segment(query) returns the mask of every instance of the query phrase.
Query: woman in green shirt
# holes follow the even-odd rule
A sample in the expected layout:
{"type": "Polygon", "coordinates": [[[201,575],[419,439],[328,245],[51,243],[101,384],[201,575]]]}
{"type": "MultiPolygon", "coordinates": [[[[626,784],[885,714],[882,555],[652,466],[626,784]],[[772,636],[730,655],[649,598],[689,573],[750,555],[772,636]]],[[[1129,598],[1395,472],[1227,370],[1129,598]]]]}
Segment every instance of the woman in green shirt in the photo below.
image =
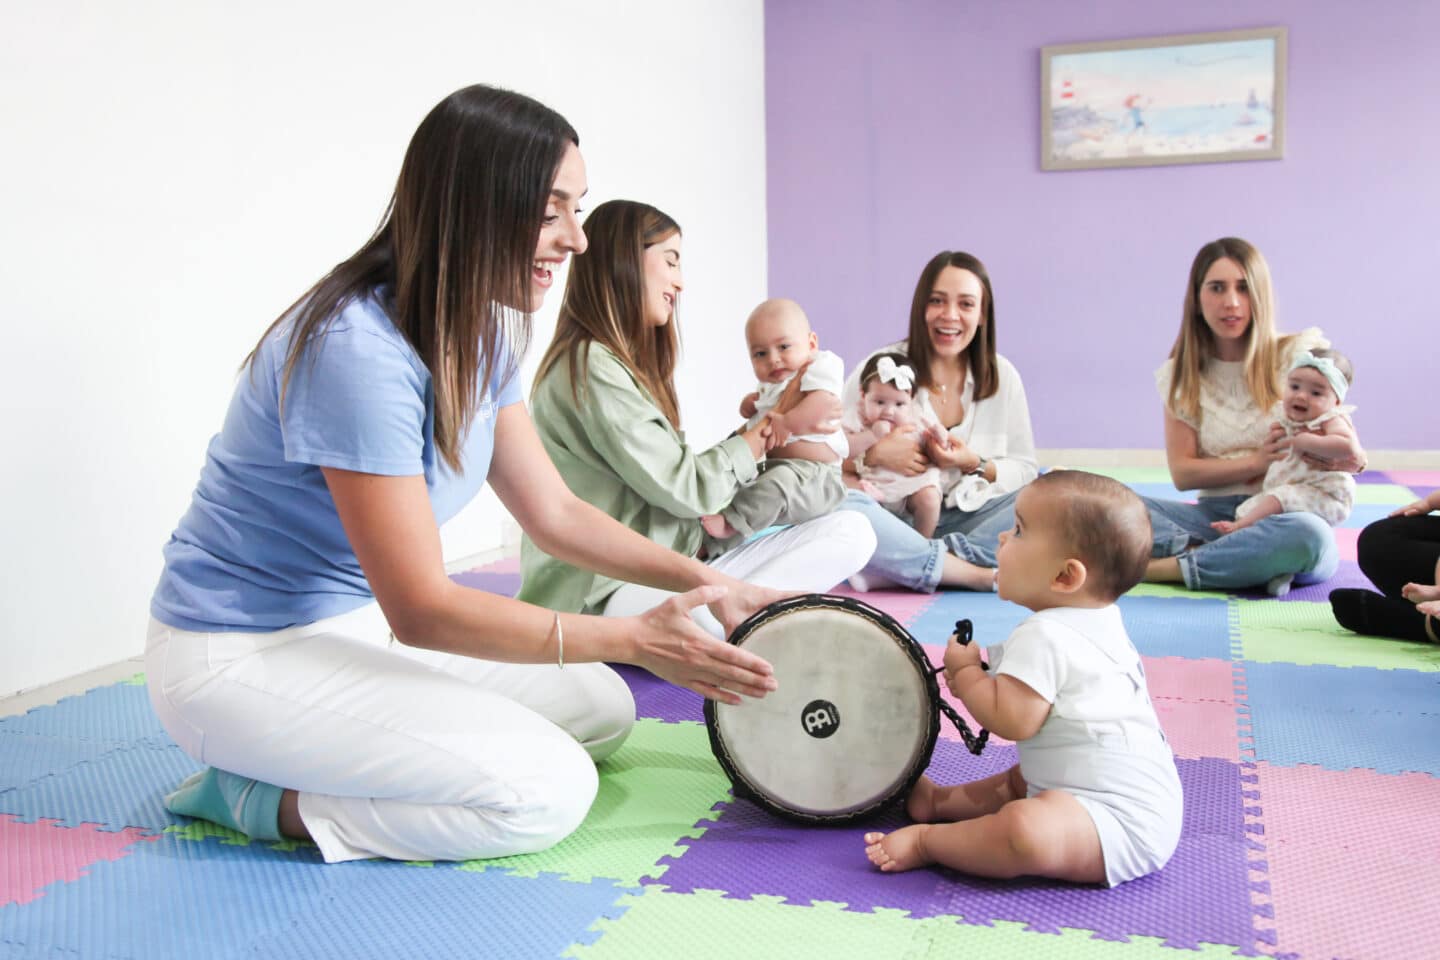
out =
{"type": "MultiPolygon", "coordinates": [[[[681,289],[681,230],[674,220],[652,206],[631,201],[611,201],[598,206],[584,222],[588,251],[574,258],[553,339],[540,364],[532,394],[532,414],[544,446],[573,493],[649,539],[688,556],[697,556],[702,542],[701,516],[720,512],[743,485],[753,481],[770,439],[768,423],[728,438],[708,450],[694,451],[683,438],[673,377],[680,347],[674,309],[681,289]]],[[[749,583],[797,592],[824,592],[864,567],[875,547],[874,532],[863,517],[839,511],[748,542],[709,563],[716,570],[749,583]]],[[[527,536],[523,542],[521,599],[553,609],[621,616],[648,609],[668,596],[664,591],[614,580],[547,556],[527,536]]],[[[721,624],[702,607],[691,614],[714,635],[723,636],[721,624]]]]}

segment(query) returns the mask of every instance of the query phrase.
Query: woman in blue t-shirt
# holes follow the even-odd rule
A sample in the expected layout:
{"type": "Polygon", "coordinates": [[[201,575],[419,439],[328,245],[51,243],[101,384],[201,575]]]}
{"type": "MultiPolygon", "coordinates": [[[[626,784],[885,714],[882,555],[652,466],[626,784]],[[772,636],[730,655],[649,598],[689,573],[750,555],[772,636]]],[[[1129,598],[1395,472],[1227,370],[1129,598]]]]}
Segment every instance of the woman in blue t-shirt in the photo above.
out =
{"type": "Polygon", "coordinates": [[[640,537],[571,494],[547,457],[521,401],[515,366],[557,267],[586,246],[578,215],[587,180],[576,133],[560,115],[521,94],[474,85],[450,95],[429,113],[411,140],[385,221],[370,240],[311,289],[267,331],[245,364],[220,433],[212,440],[191,505],[165,549],[165,569],[152,600],[146,666],[152,701],[168,732],[206,768],[166,798],[170,810],[219,822],[259,839],[312,838],[328,862],[368,857],[426,860],[495,857],[544,849],[570,833],[584,817],[598,789],[595,764],[624,742],[635,708],[625,683],[601,661],[635,663],[678,685],[731,704],[775,687],[768,663],[706,634],[688,614],[703,604],[729,629],[782,594],[745,584],[640,537]],[[553,555],[613,577],[681,593],[641,615],[620,619],[564,614],[461,586],[446,577],[438,529],[487,482],[532,539],[553,555]]]}

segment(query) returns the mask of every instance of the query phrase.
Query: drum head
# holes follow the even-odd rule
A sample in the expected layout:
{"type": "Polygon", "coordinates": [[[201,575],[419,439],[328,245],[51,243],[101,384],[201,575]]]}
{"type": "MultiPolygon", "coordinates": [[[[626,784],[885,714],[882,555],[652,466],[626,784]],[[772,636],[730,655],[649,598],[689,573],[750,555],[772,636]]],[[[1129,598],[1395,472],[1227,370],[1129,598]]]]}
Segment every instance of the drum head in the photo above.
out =
{"type": "Polygon", "coordinates": [[[808,822],[843,823],[866,816],[907,793],[929,761],[938,733],[938,688],[922,649],[901,625],[886,614],[848,598],[812,595],[772,604],[738,627],[730,641],[772,663],[779,688],[758,701],[749,699],[737,707],[706,700],[704,710],[713,750],[737,791],[776,813],[808,822]]]}

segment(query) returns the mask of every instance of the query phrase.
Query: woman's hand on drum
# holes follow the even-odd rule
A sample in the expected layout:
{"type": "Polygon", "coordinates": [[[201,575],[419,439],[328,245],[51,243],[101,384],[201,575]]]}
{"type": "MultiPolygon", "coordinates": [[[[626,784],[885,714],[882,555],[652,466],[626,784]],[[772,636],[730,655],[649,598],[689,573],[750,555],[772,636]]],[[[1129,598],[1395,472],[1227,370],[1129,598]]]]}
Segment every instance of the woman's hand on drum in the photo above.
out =
{"type": "Polygon", "coordinates": [[[721,624],[727,638],[743,622],[770,604],[799,595],[797,592],[787,592],[756,585],[732,578],[724,585],[725,593],[717,599],[708,603],[709,610],[721,624]]]}
{"type": "Polygon", "coordinates": [[[632,662],[671,683],[694,691],[708,698],[733,705],[741,704],[741,696],[762,697],[776,687],[772,666],[763,659],[711,636],[690,617],[690,610],[708,603],[713,611],[730,589],[724,586],[708,585],[675,596],[636,618],[635,653],[632,662]]]}
{"type": "Polygon", "coordinates": [[[863,455],[866,467],[886,468],[906,476],[918,476],[932,465],[918,441],[918,428],[912,425],[897,428],[868,448],[863,455]]]}

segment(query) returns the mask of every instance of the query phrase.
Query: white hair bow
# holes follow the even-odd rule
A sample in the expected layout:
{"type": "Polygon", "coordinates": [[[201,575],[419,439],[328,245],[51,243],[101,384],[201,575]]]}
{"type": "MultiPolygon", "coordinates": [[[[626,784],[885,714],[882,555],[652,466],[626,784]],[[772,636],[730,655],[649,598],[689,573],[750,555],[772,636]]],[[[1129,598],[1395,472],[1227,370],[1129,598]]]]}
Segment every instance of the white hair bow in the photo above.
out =
{"type": "Polygon", "coordinates": [[[892,383],[899,389],[907,392],[912,390],[914,381],[914,372],[910,366],[905,364],[896,364],[892,358],[885,356],[880,358],[877,364],[877,378],[884,383],[892,383]]]}

